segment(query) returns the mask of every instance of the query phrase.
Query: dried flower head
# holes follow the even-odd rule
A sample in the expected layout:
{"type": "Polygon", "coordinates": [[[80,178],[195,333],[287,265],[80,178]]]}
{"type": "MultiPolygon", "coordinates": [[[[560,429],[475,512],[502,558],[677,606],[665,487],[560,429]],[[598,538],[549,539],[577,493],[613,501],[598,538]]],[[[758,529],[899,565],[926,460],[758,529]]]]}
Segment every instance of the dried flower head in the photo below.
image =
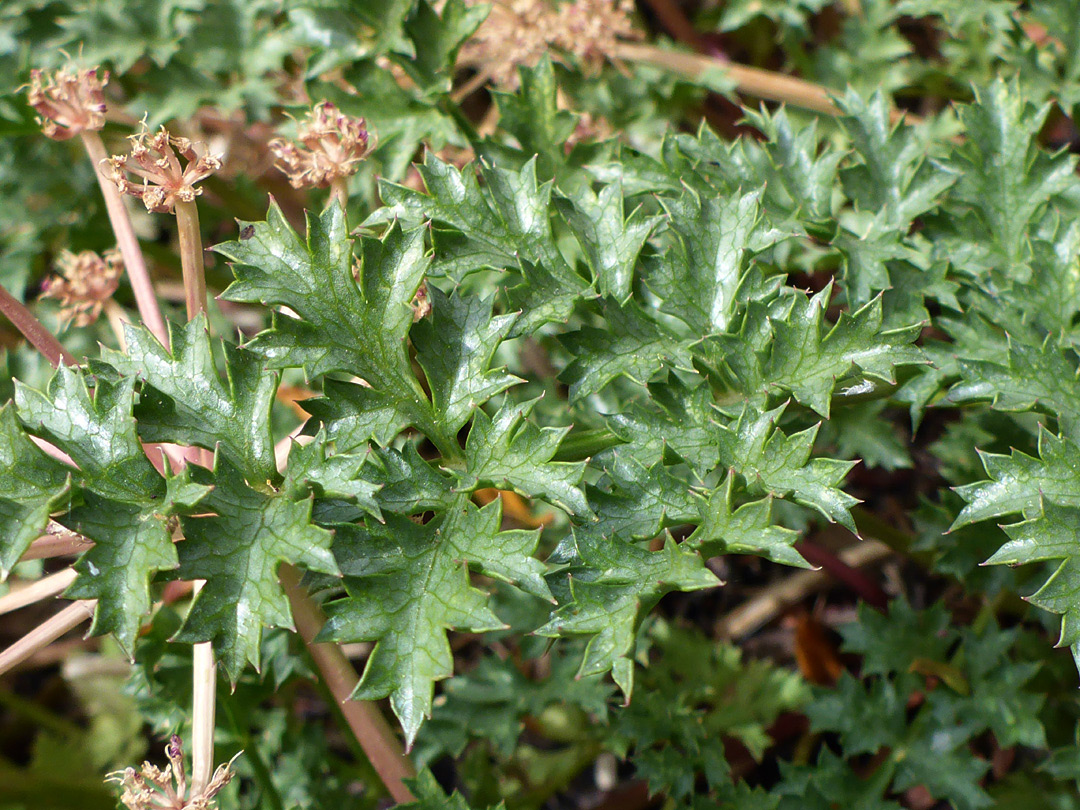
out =
{"type": "Polygon", "coordinates": [[[291,185],[295,188],[328,186],[336,179],[350,176],[356,172],[359,164],[369,153],[373,147],[364,119],[351,117],[340,112],[334,104],[324,101],[316,105],[299,127],[298,139],[303,146],[282,138],[276,138],[267,144],[278,160],[275,166],[288,176],[291,185]]]}
{"type": "Polygon", "coordinates": [[[576,0],[560,5],[557,13],[556,34],[553,44],[562,50],[575,55],[585,68],[596,71],[615,50],[619,40],[639,38],[638,32],[634,29],[631,18],[634,8],[634,0],[576,0]]]}
{"type": "Polygon", "coordinates": [[[107,161],[110,178],[122,192],[141,198],[148,211],[161,212],[172,212],[177,201],[191,202],[203,192],[194,185],[222,168],[221,159],[208,154],[199,155],[192,141],[186,138],[171,136],[163,126],[155,135],[146,130],[130,137],[132,144],[130,155],[110,157],[107,161]],[[143,182],[133,182],[128,179],[128,172],[140,178],[143,182]],[[186,165],[182,166],[177,154],[184,159],[186,165]]]}
{"type": "MultiPolygon", "coordinates": [[[[572,0],[558,4],[545,0],[495,0],[488,16],[477,32],[462,48],[462,60],[489,74],[496,85],[515,88],[518,81],[517,66],[535,66],[544,55],[553,51],[571,54],[588,67],[596,68],[612,54],[619,39],[635,39],[641,37],[630,20],[634,5],[632,0],[572,0]]],[[[470,5],[479,4],[483,0],[468,0],[470,5]]]]}
{"type": "Polygon", "coordinates": [[[28,89],[28,102],[39,114],[37,120],[46,136],[56,140],[67,140],[83,132],[100,130],[104,126],[106,106],[102,89],[110,77],[106,70],[99,79],[97,69],[76,70],[65,68],[51,75],[37,69],[31,71],[28,89]]]}
{"type": "Polygon", "coordinates": [[[208,785],[198,796],[188,796],[188,786],[183,764],[183,752],[180,738],[174,735],[164,750],[169,763],[163,770],[148,762],[144,763],[139,771],[131,767],[108,775],[107,780],[121,785],[121,803],[130,810],[212,810],[217,804],[212,800],[233,778],[232,765],[236,758],[216,769],[208,785]]]}
{"type": "Polygon", "coordinates": [[[92,324],[99,316],[105,303],[116,291],[123,266],[119,250],[112,249],[101,256],[92,251],[83,251],[77,254],[65,250],[60,253],[55,266],[61,275],[50,277],[44,284],[43,297],[59,299],[61,305],[61,318],[66,324],[71,322],[80,327],[92,324]]]}

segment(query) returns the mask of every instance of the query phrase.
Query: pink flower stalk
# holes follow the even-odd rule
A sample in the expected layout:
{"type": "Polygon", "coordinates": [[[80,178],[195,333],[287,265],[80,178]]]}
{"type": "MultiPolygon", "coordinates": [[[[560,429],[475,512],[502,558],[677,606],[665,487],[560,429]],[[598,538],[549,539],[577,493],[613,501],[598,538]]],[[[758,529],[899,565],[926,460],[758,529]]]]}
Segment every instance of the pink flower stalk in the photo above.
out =
{"type": "Polygon", "coordinates": [[[109,177],[120,191],[140,198],[149,212],[172,212],[177,202],[193,202],[203,191],[194,185],[219,170],[222,164],[220,158],[207,154],[200,156],[189,139],[170,135],[163,126],[155,135],[146,130],[129,138],[132,143],[131,154],[127,156],[113,156],[107,159],[109,177]],[[142,179],[141,183],[128,180],[128,173],[142,179]],[[184,158],[186,165],[182,167],[177,153],[184,158]]]}
{"type": "Polygon", "coordinates": [[[314,187],[326,187],[357,172],[360,163],[371,151],[373,143],[363,118],[355,118],[341,113],[333,103],[323,101],[316,105],[299,127],[298,138],[303,147],[283,138],[272,139],[268,144],[277,159],[276,167],[287,175],[293,188],[314,187]]]}
{"type": "Polygon", "coordinates": [[[58,299],[61,304],[61,319],[65,324],[72,323],[80,327],[91,325],[99,316],[106,302],[116,291],[124,267],[119,250],[112,249],[101,256],[92,251],[83,251],[77,254],[65,250],[58,256],[57,267],[61,274],[46,280],[42,297],[58,299]]]}
{"type": "Polygon", "coordinates": [[[38,69],[31,70],[28,92],[28,102],[39,114],[37,120],[46,136],[56,140],[67,140],[84,132],[100,130],[104,126],[106,106],[102,89],[110,76],[106,70],[99,80],[96,69],[73,70],[66,68],[50,75],[38,69]]]}

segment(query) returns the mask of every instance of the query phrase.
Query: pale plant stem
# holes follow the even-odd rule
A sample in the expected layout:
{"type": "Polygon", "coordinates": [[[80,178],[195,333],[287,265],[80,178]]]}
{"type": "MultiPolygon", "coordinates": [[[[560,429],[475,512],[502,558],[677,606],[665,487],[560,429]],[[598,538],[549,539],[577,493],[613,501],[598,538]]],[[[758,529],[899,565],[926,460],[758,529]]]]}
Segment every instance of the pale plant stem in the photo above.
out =
{"type": "Polygon", "coordinates": [[[493,71],[488,68],[480,67],[475,75],[474,75],[462,85],[451,93],[450,98],[455,103],[459,103],[485,84],[493,76],[493,71]]]}
{"type": "Polygon", "coordinates": [[[92,547],[93,543],[86,538],[73,533],[65,535],[44,535],[34,540],[20,559],[24,561],[38,559],[47,559],[80,554],[92,547]]]}
{"type": "Polygon", "coordinates": [[[187,317],[189,321],[201,312],[206,313],[206,289],[204,263],[202,244],[197,206],[194,201],[178,201],[175,205],[185,292],[185,300],[187,317]]]}
{"type": "Polygon", "coordinates": [[[66,589],[76,579],[76,573],[73,568],[68,568],[38,580],[19,586],[13,585],[10,591],[0,598],[0,615],[11,612],[57,595],[66,589]]]}
{"type": "Polygon", "coordinates": [[[119,350],[126,353],[126,339],[124,329],[125,318],[123,309],[116,303],[114,299],[110,298],[104,302],[104,312],[108,320],[111,329],[117,341],[119,350]]]}
{"type": "MultiPolygon", "coordinates": [[[[399,802],[414,801],[414,797],[402,780],[415,776],[415,769],[389,724],[373,702],[350,700],[360,679],[338,643],[315,643],[314,639],[325,622],[325,616],[300,583],[301,573],[293,566],[283,565],[279,571],[279,580],[289,600],[297,630],[306,645],[323,681],[337,701],[347,724],[394,799],[399,802]]],[[[278,469],[283,469],[292,446],[310,439],[298,436],[304,425],[300,425],[274,446],[278,469]]]]}
{"type": "Polygon", "coordinates": [[[294,443],[305,444],[311,441],[311,437],[300,435],[307,423],[302,423],[296,426],[287,436],[277,442],[274,447],[275,460],[279,470],[283,470],[287,462],[288,455],[294,443]]]}
{"type": "MultiPolygon", "coordinates": [[[[191,797],[198,797],[203,793],[211,778],[214,767],[214,751],[213,740],[215,724],[216,696],[216,666],[211,642],[193,645],[193,693],[191,797]]],[[[193,597],[197,597],[205,582],[195,582],[193,597]]]]}
{"type": "Polygon", "coordinates": [[[95,131],[84,131],[81,136],[91,161],[106,204],[107,211],[133,292],[141,319],[147,327],[164,346],[168,346],[168,335],[164,319],[158,304],[144,258],[120,192],[116,186],[103,172],[102,162],[107,160],[107,152],[99,133],[95,131]]]}
{"type": "Polygon", "coordinates": [[[734,82],[738,91],[764,99],[787,103],[829,115],[837,115],[841,112],[831,99],[824,87],[787,75],[726,61],[705,55],[667,50],[652,45],[632,43],[619,43],[610,55],[624,61],[653,65],[696,79],[708,72],[716,72],[724,75],[734,82]]]}
{"type": "Polygon", "coordinates": [[[310,598],[301,584],[299,571],[292,566],[282,565],[279,571],[279,579],[289,600],[296,627],[329,690],[336,700],[350,728],[394,800],[400,803],[416,800],[402,779],[415,776],[415,770],[389,724],[373,702],[349,699],[359,680],[355,670],[336,643],[315,643],[314,639],[326,620],[322,611],[310,598]]]}
{"type": "MultiPolygon", "coordinates": [[[[216,706],[216,666],[211,642],[194,644],[193,655],[192,762],[191,795],[196,798],[203,793],[212,776],[214,765],[213,743],[216,706]]],[[[206,310],[206,287],[202,244],[197,206],[195,202],[177,200],[175,206],[185,293],[186,314],[189,321],[206,310]]],[[[212,454],[200,449],[192,460],[205,466],[212,466],[212,454]]],[[[193,597],[197,597],[206,581],[195,581],[193,597]]]]}
{"type": "Polygon", "coordinates": [[[348,181],[346,177],[336,177],[331,181],[330,192],[331,192],[330,199],[331,203],[336,200],[343,210],[347,210],[348,192],[347,185],[348,181]]]}
{"type": "Polygon", "coordinates": [[[20,302],[0,284],[0,313],[7,317],[20,333],[55,367],[62,365],[77,365],[76,359],[63,347],[52,333],[20,302]]]}
{"type": "Polygon", "coordinates": [[[93,616],[96,600],[80,600],[73,603],[40,625],[2,652],[0,652],[0,674],[4,673],[50,644],[58,638],[93,616]]]}
{"type": "Polygon", "coordinates": [[[29,439],[44,452],[51,457],[73,467],[77,467],[71,457],[50,443],[33,435],[28,435],[29,439]]]}

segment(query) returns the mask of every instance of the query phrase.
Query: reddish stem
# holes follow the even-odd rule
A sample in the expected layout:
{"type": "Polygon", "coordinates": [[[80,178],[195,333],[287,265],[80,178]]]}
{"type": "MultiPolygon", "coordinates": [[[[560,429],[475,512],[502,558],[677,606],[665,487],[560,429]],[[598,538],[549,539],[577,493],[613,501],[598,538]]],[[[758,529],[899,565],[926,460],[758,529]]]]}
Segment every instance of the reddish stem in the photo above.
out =
{"type": "Polygon", "coordinates": [[[54,368],[62,364],[76,366],[77,360],[63,347],[52,333],[20,302],[0,285],[0,310],[32,345],[47,358],[54,368]]]}
{"type": "Polygon", "coordinates": [[[866,603],[883,612],[887,609],[888,597],[878,584],[865,574],[846,563],[830,551],[809,541],[801,541],[794,546],[807,561],[822,568],[837,579],[847,585],[861,597],[866,603]]]}

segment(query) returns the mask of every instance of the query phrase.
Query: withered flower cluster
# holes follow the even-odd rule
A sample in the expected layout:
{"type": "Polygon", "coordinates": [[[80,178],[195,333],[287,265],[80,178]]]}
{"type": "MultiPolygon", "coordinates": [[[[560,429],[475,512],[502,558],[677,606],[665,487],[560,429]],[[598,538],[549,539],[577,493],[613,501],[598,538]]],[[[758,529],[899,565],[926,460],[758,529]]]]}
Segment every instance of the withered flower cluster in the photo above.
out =
{"type": "Polygon", "coordinates": [[[149,212],[172,212],[176,202],[193,202],[203,191],[194,185],[220,169],[222,164],[219,158],[208,154],[199,155],[190,139],[170,135],[163,126],[157,133],[152,134],[147,130],[129,137],[132,144],[130,155],[108,158],[108,175],[120,191],[140,198],[149,212]],[[143,182],[133,182],[126,177],[130,172],[143,182]],[[185,160],[182,166],[178,154],[185,160]]]}
{"type": "Polygon", "coordinates": [[[354,118],[343,113],[332,103],[325,101],[318,103],[299,126],[298,139],[302,146],[281,137],[269,141],[269,147],[277,159],[276,166],[288,176],[291,185],[296,188],[329,186],[335,180],[350,176],[358,170],[359,164],[370,152],[374,145],[363,118],[354,118]]]}
{"type": "Polygon", "coordinates": [[[52,277],[45,282],[42,297],[58,299],[61,304],[61,318],[65,324],[72,323],[80,327],[92,324],[99,316],[105,303],[116,291],[123,268],[120,251],[113,249],[100,256],[92,251],[83,251],[77,254],[65,250],[60,253],[56,263],[60,275],[52,277]]]}
{"type": "Polygon", "coordinates": [[[109,775],[109,780],[118,783],[122,790],[120,801],[129,810],[212,810],[217,804],[212,800],[233,778],[232,761],[217,768],[205,789],[197,796],[188,797],[188,784],[183,762],[183,752],[180,738],[174,735],[164,750],[169,763],[163,770],[148,762],[144,762],[139,772],[130,767],[109,775]]]}
{"type": "MultiPolygon", "coordinates": [[[[514,88],[518,81],[517,66],[533,66],[546,54],[552,51],[574,55],[585,67],[595,69],[612,54],[619,40],[640,38],[640,33],[634,28],[631,17],[634,7],[633,0],[577,0],[556,4],[548,0],[495,0],[487,18],[475,35],[462,47],[461,60],[489,74],[496,85],[514,88]]],[[[480,4],[482,0],[467,0],[472,5],[480,4]]]]}
{"type": "Polygon", "coordinates": [[[28,92],[28,102],[39,114],[37,121],[47,137],[57,140],[67,140],[83,132],[100,130],[104,126],[106,107],[103,90],[108,81],[109,75],[107,71],[99,78],[96,69],[84,69],[76,70],[67,68],[50,75],[36,69],[31,71],[28,92]]]}

